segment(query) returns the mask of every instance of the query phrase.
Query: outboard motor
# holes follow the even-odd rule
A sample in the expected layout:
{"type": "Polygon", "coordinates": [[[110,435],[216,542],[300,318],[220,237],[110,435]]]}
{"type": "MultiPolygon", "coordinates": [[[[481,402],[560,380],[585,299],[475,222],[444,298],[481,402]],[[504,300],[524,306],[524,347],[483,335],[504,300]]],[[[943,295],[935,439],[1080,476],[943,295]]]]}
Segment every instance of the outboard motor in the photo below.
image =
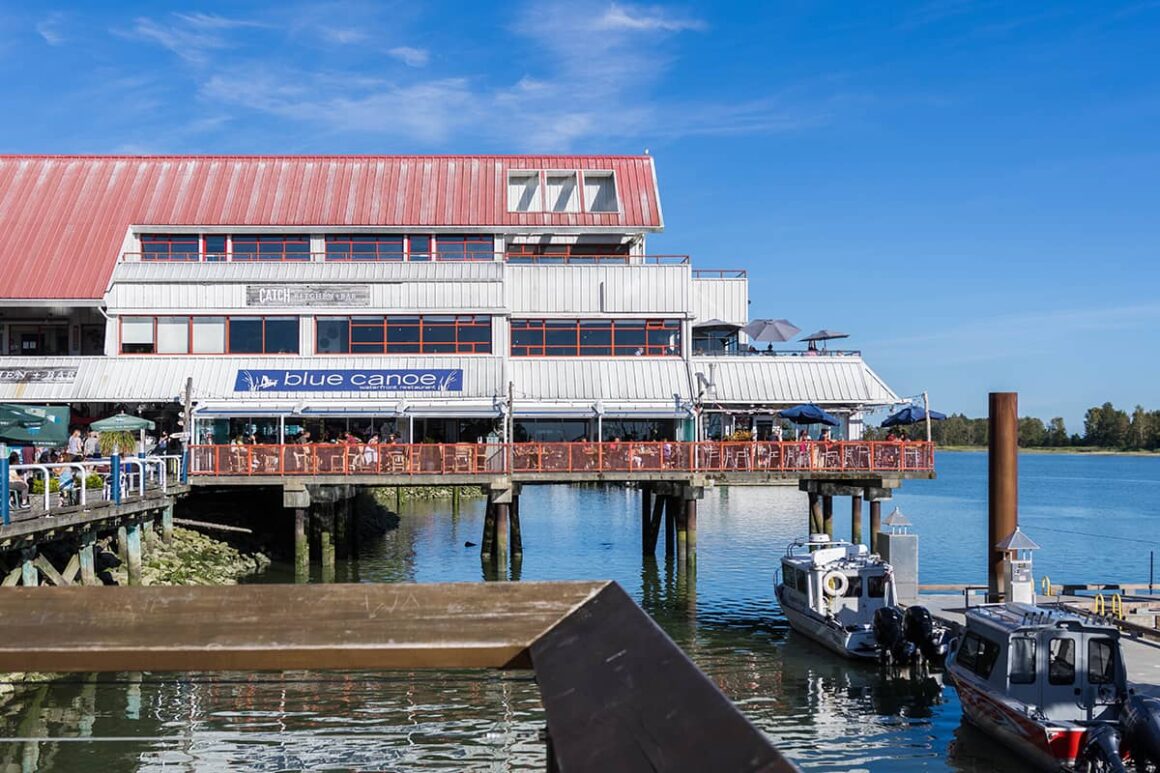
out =
{"type": "MultiPolygon", "coordinates": [[[[1084,745],[1076,760],[1075,769],[1080,773],[1126,773],[1126,769],[1120,756],[1120,731],[1112,724],[1100,724],[1090,728],[1085,735],[1084,745]]],[[[1137,764],[1137,770],[1142,770],[1137,764]]]]}
{"type": "Polygon", "coordinates": [[[919,606],[910,606],[905,610],[903,627],[905,638],[917,648],[927,662],[941,661],[946,656],[946,645],[941,634],[937,632],[932,615],[927,608],[919,606]]]}
{"type": "Polygon", "coordinates": [[[1131,753],[1133,761],[1138,770],[1143,770],[1146,763],[1150,763],[1160,771],[1160,700],[1155,698],[1132,695],[1124,703],[1120,713],[1120,722],[1123,733],[1125,746],[1131,753]]]}
{"type": "Polygon", "coordinates": [[[904,632],[903,615],[897,607],[883,607],[876,610],[873,619],[873,628],[876,641],[880,649],[880,661],[887,665],[906,665],[913,661],[917,650],[915,646],[907,640],[904,632]]]}

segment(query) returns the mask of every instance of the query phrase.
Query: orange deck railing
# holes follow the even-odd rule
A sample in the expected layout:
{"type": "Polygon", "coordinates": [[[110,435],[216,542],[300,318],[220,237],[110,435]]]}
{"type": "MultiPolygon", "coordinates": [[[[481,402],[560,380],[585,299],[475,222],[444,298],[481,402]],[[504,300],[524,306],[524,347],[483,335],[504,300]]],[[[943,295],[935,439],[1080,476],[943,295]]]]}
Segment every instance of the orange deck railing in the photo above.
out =
{"type": "Polygon", "coordinates": [[[768,473],[773,472],[845,472],[860,473],[929,472],[934,470],[934,444],[918,441],[867,441],[647,442],[625,441],[492,444],[400,444],[192,445],[190,474],[223,476],[244,475],[458,475],[587,473],[684,472],[768,473]]]}

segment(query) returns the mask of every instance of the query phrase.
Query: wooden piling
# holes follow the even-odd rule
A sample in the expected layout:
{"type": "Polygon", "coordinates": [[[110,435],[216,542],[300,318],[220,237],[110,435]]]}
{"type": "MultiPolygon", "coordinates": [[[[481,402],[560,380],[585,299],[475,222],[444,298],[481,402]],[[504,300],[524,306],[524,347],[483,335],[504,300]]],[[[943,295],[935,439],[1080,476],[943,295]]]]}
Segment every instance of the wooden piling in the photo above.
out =
{"type": "Polygon", "coordinates": [[[988,601],[1002,602],[1003,552],[994,547],[1018,527],[1018,393],[1006,392],[989,394],[988,519],[988,542],[985,550],[988,560],[988,601]]]}
{"type": "Polygon", "coordinates": [[[35,587],[39,585],[39,572],[35,564],[36,554],[35,548],[26,548],[21,551],[22,555],[21,568],[21,584],[27,587],[35,587]]]}
{"type": "Polygon", "coordinates": [[[833,497],[829,495],[822,495],[822,529],[827,536],[832,540],[834,535],[833,522],[833,497]]]}
{"type": "Polygon", "coordinates": [[[142,585],[142,560],[141,527],[137,522],[124,527],[127,539],[126,546],[128,557],[128,585],[142,585]]]}
{"type": "Polygon", "coordinates": [[[295,545],[295,570],[296,582],[306,582],[309,578],[309,544],[307,530],[308,509],[298,507],[295,511],[294,535],[295,545]]]}
{"type": "Polygon", "coordinates": [[[652,512],[645,523],[645,529],[642,536],[643,544],[643,555],[648,556],[655,556],[657,543],[661,526],[665,518],[667,497],[659,494],[654,494],[652,498],[653,502],[652,512]]]}
{"type": "Polygon", "coordinates": [[[666,508],[664,520],[665,543],[665,553],[666,557],[672,556],[675,551],[676,545],[676,520],[675,513],[666,508]]]}
{"type": "Polygon", "coordinates": [[[350,501],[347,497],[335,502],[335,510],[333,519],[335,555],[338,560],[349,560],[349,509],[350,501]]]}
{"type": "Polygon", "coordinates": [[[91,532],[85,532],[81,535],[78,553],[81,584],[88,586],[100,585],[102,583],[96,578],[95,563],[95,534],[91,532]]]}
{"type": "Polygon", "coordinates": [[[125,525],[120,525],[117,531],[117,553],[122,565],[127,565],[129,561],[127,543],[128,543],[127,528],[125,525]]]}
{"type": "Polygon", "coordinates": [[[141,525],[142,531],[142,535],[143,549],[148,550],[153,549],[156,538],[154,527],[153,513],[150,513],[150,517],[143,521],[141,525]]]}
{"type": "Polygon", "coordinates": [[[680,500],[671,498],[668,507],[676,512],[676,537],[677,559],[679,566],[686,564],[688,559],[688,530],[687,515],[685,509],[680,506],[680,500]]]}
{"type": "Polygon", "coordinates": [[[485,507],[485,511],[483,533],[481,541],[481,556],[490,559],[494,559],[495,517],[495,505],[489,498],[485,507]]]}
{"type": "Polygon", "coordinates": [[[520,494],[513,494],[512,501],[510,508],[510,537],[511,549],[513,561],[523,556],[522,541],[522,529],[520,519],[520,494]]]}
{"type": "Polygon", "coordinates": [[[320,560],[322,572],[322,582],[327,583],[334,582],[335,564],[335,552],[334,533],[336,517],[334,503],[325,503],[323,511],[319,515],[319,530],[320,560]]]}
{"type": "Polygon", "coordinates": [[[808,492],[809,514],[809,535],[821,533],[823,529],[823,520],[820,497],[817,493],[808,492]]]}
{"type": "Polygon", "coordinates": [[[172,543],[173,531],[174,505],[171,503],[162,509],[161,522],[161,534],[163,542],[167,544],[172,543]]]}
{"type": "Polygon", "coordinates": [[[458,516],[460,511],[460,505],[461,491],[459,486],[454,486],[452,489],[452,512],[453,516],[458,516]]]}
{"type": "Polygon", "coordinates": [[[510,533],[510,507],[508,503],[499,502],[494,505],[495,523],[494,553],[496,564],[501,567],[506,567],[508,557],[510,533]]]}
{"type": "Polygon", "coordinates": [[[652,500],[652,492],[645,483],[640,484],[641,496],[641,528],[642,554],[647,555],[655,555],[655,545],[650,550],[648,536],[650,531],[652,516],[655,506],[652,500]]]}
{"type": "Polygon", "coordinates": [[[869,504],[870,518],[870,551],[873,553],[879,553],[879,533],[881,529],[881,500],[877,499],[872,499],[869,504]]]}
{"type": "Polygon", "coordinates": [[[692,498],[684,499],[684,514],[686,525],[686,546],[687,558],[690,564],[696,562],[697,530],[697,500],[692,498]]]}
{"type": "Polygon", "coordinates": [[[855,545],[862,544],[863,540],[862,520],[863,514],[862,497],[858,495],[851,496],[851,542],[855,545]]]}

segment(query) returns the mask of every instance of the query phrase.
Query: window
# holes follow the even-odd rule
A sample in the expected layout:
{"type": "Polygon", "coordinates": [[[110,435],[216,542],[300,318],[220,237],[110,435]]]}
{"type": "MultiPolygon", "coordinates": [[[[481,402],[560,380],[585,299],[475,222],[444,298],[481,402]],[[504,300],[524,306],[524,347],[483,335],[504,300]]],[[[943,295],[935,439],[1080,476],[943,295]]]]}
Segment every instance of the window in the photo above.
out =
{"type": "Polygon", "coordinates": [[[402,261],[404,257],[404,237],[400,235],[340,235],[326,237],[326,261],[402,261]]]}
{"type": "Polygon", "coordinates": [[[493,259],[494,251],[494,239],[488,235],[439,235],[436,242],[438,259],[445,261],[488,261],[493,259]]]}
{"type": "Polygon", "coordinates": [[[583,178],[586,211],[594,213],[619,212],[614,174],[610,172],[594,171],[584,171],[583,178]]]}
{"type": "Polygon", "coordinates": [[[206,235],[204,238],[204,258],[206,262],[223,262],[227,260],[227,236],[223,235],[206,235]]]}
{"type": "Polygon", "coordinates": [[[519,243],[507,245],[505,257],[509,263],[551,265],[568,263],[573,264],[593,264],[603,262],[627,262],[630,251],[630,245],[626,243],[584,244],[536,244],[519,243]]]}
{"type": "Polygon", "coordinates": [[[408,259],[413,262],[430,261],[432,257],[431,252],[431,237],[426,235],[413,235],[408,237],[408,259]]]}
{"type": "Polygon", "coordinates": [[[156,331],[156,352],[160,354],[187,354],[189,350],[189,317],[158,317],[156,331]]]}
{"type": "Polygon", "coordinates": [[[512,319],[511,324],[511,356],[549,356],[566,357],[589,356],[680,356],[680,320],[588,320],[566,319],[529,320],[512,319]]]}
{"type": "Polygon", "coordinates": [[[236,235],[232,237],[233,244],[232,257],[233,261],[310,261],[310,237],[305,235],[236,235]]]}
{"type": "Polygon", "coordinates": [[[857,598],[861,596],[863,583],[861,576],[848,576],[848,585],[842,597],[857,598]]]}
{"type": "Polygon", "coordinates": [[[867,578],[867,596],[871,598],[884,598],[886,593],[887,579],[884,575],[873,575],[867,578]]]}
{"type": "Polygon", "coordinates": [[[540,175],[538,171],[511,171],[508,176],[508,210],[515,212],[539,212],[542,208],[540,200],[540,175]]]}
{"type": "Polygon", "coordinates": [[[154,353],[154,319],[150,317],[122,317],[121,322],[121,353],[154,353]]]}
{"type": "Polygon", "coordinates": [[[402,354],[413,353],[432,354],[445,353],[466,354],[491,352],[491,318],[487,316],[459,315],[424,315],[420,316],[387,316],[319,317],[316,324],[316,352],[322,354],[402,354]]]}
{"type": "Polygon", "coordinates": [[[1048,680],[1051,685],[1070,685],[1074,683],[1075,675],[1075,640],[1068,638],[1057,637],[1050,640],[1049,647],[1048,680]]]}
{"type": "Polygon", "coordinates": [[[122,317],[121,322],[121,353],[126,354],[272,354],[299,353],[299,319],[295,317],[214,317],[161,316],[157,317],[122,317]]]}
{"type": "Polygon", "coordinates": [[[547,209],[552,212],[575,212],[579,211],[576,179],[578,175],[574,172],[567,173],[550,173],[546,175],[547,209]]]}
{"type": "Polygon", "coordinates": [[[201,246],[199,234],[144,234],[140,236],[142,261],[198,261],[201,246]]]}
{"type": "Polygon", "coordinates": [[[985,679],[989,677],[999,654],[999,646],[995,643],[981,637],[975,633],[970,632],[965,635],[956,655],[956,661],[964,667],[985,679]]]}
{"type": "Polygon", "coordinates": [[[1009,665],[1009,679],[1012,684],[1033,684],[1036,679],[1036,639],[1028,637],[1013,637],[1010,642],[1009,665]]]}
{"type": "Polygon", "coordinates": [[[1115,645],[1112,640],[1103,638],[1089,639],[1088,646],[1088,683],[1093,684],[1109,684],[1115,682],[1115,645]]]}

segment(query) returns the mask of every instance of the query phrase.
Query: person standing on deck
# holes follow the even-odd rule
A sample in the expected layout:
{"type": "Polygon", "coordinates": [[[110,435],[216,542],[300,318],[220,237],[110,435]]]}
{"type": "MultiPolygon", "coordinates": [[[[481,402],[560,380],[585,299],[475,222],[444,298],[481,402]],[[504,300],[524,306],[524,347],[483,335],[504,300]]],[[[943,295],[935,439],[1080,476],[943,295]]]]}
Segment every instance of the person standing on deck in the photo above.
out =
{"type": "Polygon", "coordinates": [[[69,456],[69,461],[80,462],[83,458],[83,443],[80,430],[79,428],[72,431],[67,443],[67,452],[69,456]]]}

